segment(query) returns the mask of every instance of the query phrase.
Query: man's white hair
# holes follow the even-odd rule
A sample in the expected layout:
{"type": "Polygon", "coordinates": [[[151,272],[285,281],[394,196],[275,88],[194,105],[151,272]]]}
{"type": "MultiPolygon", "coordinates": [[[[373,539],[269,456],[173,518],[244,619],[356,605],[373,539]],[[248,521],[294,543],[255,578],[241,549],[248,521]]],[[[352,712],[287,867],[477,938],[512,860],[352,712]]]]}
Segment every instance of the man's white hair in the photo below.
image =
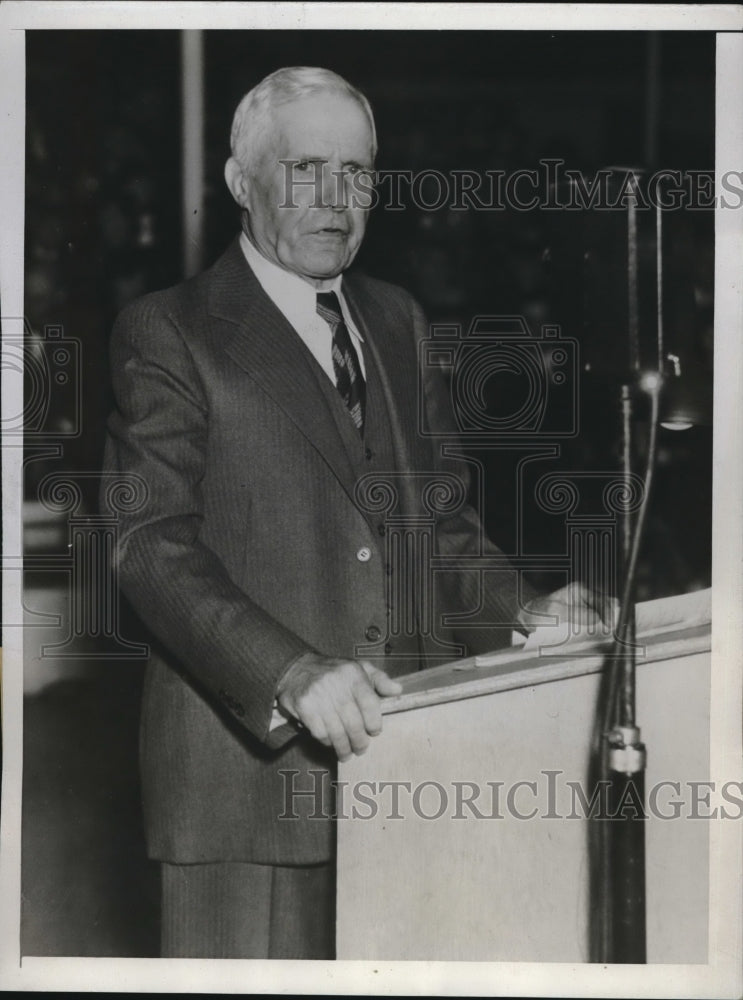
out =
{"type": "Polygon", "coordinates": [[[233,118],[230,140],[232,156],[245,168],[254,167],[261,155],[273,126],[272,113],[278,106],[309,96],[321,93],[347,94],[357,101],[367,116],[372,134],[372,154],[376,157],[377,145],[375,124],[370,104],[365,96],[338,74],[325,68],[300,66],[281,68],[266,77],[244,96],[237,107],[233,118]]]}

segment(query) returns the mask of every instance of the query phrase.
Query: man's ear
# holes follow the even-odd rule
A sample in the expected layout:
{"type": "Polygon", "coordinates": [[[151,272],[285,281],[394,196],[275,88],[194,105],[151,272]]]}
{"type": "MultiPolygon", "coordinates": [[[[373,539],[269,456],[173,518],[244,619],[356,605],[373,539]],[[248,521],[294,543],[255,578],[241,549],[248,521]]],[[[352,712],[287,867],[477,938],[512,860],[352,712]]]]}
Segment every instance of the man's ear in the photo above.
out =
{"type": "Polygon", "coordinates": [[[249,191],[249,181],[242,166],[234,157],[230,157],[225,164],[224,174],[226,183],[236,203],[242,208],[246,208],[249,191]]]}

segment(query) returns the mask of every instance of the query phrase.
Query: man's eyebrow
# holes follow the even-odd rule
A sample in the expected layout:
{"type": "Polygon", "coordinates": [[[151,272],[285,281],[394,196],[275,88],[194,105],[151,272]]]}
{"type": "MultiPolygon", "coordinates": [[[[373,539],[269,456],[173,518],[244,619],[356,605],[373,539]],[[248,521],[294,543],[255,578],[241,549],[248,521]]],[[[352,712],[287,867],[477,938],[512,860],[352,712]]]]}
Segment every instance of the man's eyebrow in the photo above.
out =
{"type": "Polygon", "coordinates": [[[321,164],[329,162],[325,157],[314,155],[308,155],[299,154],[295,155],[278,157],[277,162],[290,167],[297,164],[310,162],[311,163],[321,164]]]}
{"type": "MultiPolygon", "coordinates": [[[[286,157],[282,157],[279,162],[290,164],[303,162],[326,163],[330,162],[327,157],[316,154],[300,154],[302,153],[286,157]]],[[[353,159],[345,161],[343,166],[350,166],[368,170],[373,169],[373,161],[368,163],[353,159]]]]}

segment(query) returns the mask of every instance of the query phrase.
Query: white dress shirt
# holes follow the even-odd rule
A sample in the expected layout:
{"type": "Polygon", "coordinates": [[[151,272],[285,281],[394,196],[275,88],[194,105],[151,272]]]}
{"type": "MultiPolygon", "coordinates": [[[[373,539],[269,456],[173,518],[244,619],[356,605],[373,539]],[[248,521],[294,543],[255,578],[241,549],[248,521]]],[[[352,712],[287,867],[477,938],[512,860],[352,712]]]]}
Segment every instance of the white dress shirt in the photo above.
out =
{"type": "MultiPolygon", "coordinates": [[[[282,268],[265,257],[255,248],[243,231],[240,236],[240,246],[247,261],[263,289],[295,330],[335,386],[336,382],[332,358],[332,334],[330,326],[316,311],[316,290],[306,281],[297,275],[282,268]]],[[[366,374],[362,347],[363,339],[352,320],[342,292],[342,275],[337,275],[328,291],[334,291],[337,295],[344,321],[348,329],[358,356],[362,374],[366,374]]]]}

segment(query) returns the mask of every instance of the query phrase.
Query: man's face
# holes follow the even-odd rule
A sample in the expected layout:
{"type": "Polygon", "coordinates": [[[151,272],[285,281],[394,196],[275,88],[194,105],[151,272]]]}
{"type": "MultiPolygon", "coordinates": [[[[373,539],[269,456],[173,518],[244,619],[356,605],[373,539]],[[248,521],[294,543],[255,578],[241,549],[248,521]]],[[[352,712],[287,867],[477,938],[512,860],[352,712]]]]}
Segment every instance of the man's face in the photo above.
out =
{"type": "Polygon", "coordinates": [[[319,287],[347,268],[357,253],[365,231],[368,210],[354,203],[364,200],[360,194],[354,198],[353,178],[360,171],[370,171],[373,166],[373,143],[370,125],[362,107],[350,96],[331,92],[310,96],[278,107],[274,114],[275,128],[257,167],[249,173],[244,207],[248,209],[251,238],[264,256],[319,287]]]}

